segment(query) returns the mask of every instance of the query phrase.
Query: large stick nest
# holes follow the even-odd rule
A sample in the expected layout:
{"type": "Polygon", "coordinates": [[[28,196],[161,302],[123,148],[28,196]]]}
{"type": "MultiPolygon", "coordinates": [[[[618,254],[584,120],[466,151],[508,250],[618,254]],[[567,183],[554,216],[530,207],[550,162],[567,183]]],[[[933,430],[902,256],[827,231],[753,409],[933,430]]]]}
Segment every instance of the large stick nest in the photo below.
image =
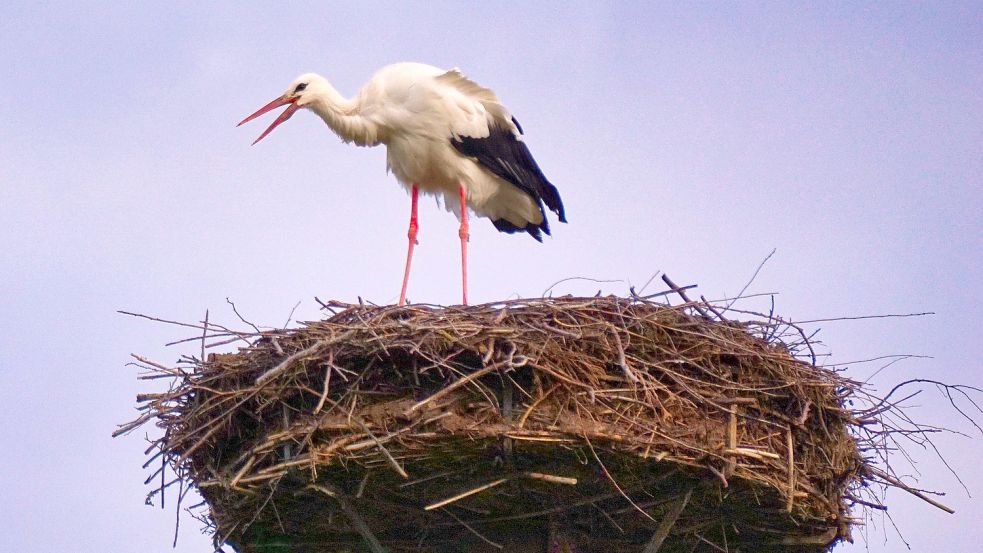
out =
{"type": "Polygon", "coordinates": [[[469,307],[383,307],[347,305],[328,319],[261,336],[239,352],[192,360],[190,368],[159,369],[176,378],[170,392],[144,395],[148,413],[165,432],[156,443],[159,458],[206,498],[218,544],[229,543],[240,551],[498,551],[542,552],[565,545],[569,551],[822,551],[850,534],[848,498],[870,473],[850,428],[858,423],[844,403],[857,384],[794,355],[769,327],[710,319],[690,310],[633,299],[607,297],[524,300],[469,307]]]}

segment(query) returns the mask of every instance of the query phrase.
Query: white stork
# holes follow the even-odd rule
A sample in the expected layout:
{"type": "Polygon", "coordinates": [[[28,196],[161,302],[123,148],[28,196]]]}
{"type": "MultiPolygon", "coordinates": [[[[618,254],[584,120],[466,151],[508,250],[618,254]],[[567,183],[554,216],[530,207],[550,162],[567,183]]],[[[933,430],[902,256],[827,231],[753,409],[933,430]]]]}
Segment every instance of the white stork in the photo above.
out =
{"type": "Polygon", "coordinates": [[[353,99],[345,99],[324,77],[311,73],[302,75],[292,82],[283,94],[239,123],[243,124],[279,106],[288,106],[253,143],[258,142],[302,107],[312,110],[344,141],[363,146],[386,145],[388,168],[411,194],[411,213],[408,234],[409,240],[399,305],[404,304],[412,257],[418,231],[417,206],[419,190],[443,199],[445,208],[459,214],[462,269],[463,304],[467,304],[467,243],[469,236],[467,208],[491,220],[497,230],[508,233],[525,232],[542,242],[542,233],[551,234],[543,204],[558,215],[560,222],[566,222],[563,205],[557,190],[546,178],[521,138],[522,129],[492,91],[468,79],[456,69],[448,71],[420,63],[398,63],[382,68],[363,86],[353,99]]]}

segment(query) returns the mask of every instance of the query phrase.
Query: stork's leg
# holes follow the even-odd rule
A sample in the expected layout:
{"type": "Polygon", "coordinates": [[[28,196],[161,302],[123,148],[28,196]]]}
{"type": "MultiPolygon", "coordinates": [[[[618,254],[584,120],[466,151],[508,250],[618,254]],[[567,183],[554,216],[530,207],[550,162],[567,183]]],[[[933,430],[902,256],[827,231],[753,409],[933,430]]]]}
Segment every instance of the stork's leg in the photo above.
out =
{"type": "Polygon", "coordinates": [[[469,237],[469,229],[467,212],[466,193],[466,189],[462,183],[459,187],[459,193],[461,209],[461,221],[459,231],[459,235],[461,242],[462,283],[462,301],[463,305],[468,305],[467,284],[467,244],[469,237]]]}
{"type": "Polygon", "coordinates": [[[417,215],[418,195],[418,187],[414,184],[411,189],[411,212],[408,233],[408,246],[404,273],[398,305],[402,306],[405,305],[405,299],[414,248],[417,243],[416,239],[418,231],[418,219],[417,215]]]}

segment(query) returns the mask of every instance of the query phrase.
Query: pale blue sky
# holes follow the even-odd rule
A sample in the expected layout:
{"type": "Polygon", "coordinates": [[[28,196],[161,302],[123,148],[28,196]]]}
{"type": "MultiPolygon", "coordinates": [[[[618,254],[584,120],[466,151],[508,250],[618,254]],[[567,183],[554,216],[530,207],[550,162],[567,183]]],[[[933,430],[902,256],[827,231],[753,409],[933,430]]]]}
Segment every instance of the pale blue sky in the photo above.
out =
{"type": "MultiPolygon", "coordinates": [[[[523,124],[531,149],[564,198],[570,225],[557,225],[546,243],[499,234],[484,220],[472,225],[472,302],[537,295],[558,279],[577,275],[642,283],[658,269],[714,298],[738,292],[767,252],[778,249],[750,291],[777,292],[778,311],[794,319],[936,310],[936,317],[827,323],[820,334],[838,362],[907,352],[935,357],[893,365],[874,380],[881,387],[914,375],[982,385],[980,318],[983,182],[983,8],[978,2],[868,4],[686,3],[683,7],[585,3],[286,3],[251,4],[4,3],[0,10],[0,372],[3,486],[0,549],[12,551],[168,551],[174,515],[143,506],[142,433],[111,441],[114,424],[132,418],[134,393],[147,390],[125,363],[133,351],[170,363],[187,350],[162,346],[186,333],[114,314],[120,308],[194,322],[207,309],[231,324],[227,295],[255,322],[279,326],[297,301],[300,319],[317,317],[313,297],[394,302],[403,264],[408,198],[384,169],[384,150],[344,146],[311,114],[299,114],[254,148],[249,145],[266,123],[235,129],[235,123],[280,93],[297,74],[316,70],[349,95],[381,65],[406,59],[454,67],[495,90],[523,124]]],[[[893,492],[891,512],[915,551],[974,551],[983,540],[983,510],[927,452],[915,450],[925,487],[947,489],[954,517],[893,492]]],[[[419,302],[451,303],[458,300],[456,220],[427,201],[421,204],[421,236],[408,297],[419,302]]],[[[983,494],[980,435],[971,439],[944,437],[938,441],[975,496],[983,494]]],[[[968,431],[934,391],[920,397],[919,418],[968,431]]],[[[905,546],[879,516],[870,524],[870,551],[900,551],[905,546]]],[[[184,519],[178,552],[208,551],[196,521],[184,519]]],[[[592,293],[600,285],[567,283],[557,293],[592,293]]],[[[848,373],[863,380],[880,365],[856,365],[848,373]]],[[[604,290],[623,293],[627,285],[612,282],[604,290]]]]}

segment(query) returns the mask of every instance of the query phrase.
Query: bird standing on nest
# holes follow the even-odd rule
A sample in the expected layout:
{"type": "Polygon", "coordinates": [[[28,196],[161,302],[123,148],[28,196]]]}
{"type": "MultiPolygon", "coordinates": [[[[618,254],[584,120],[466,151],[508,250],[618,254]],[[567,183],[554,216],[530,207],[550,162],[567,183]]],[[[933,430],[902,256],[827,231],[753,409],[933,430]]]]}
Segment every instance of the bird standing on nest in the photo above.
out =
{"type": "Polygon", "coordinates": [[[302,107],[312,110],[344,141],[363,146],[386,145],[388,168],[411,194],[411,213],[408,234],[409,241],[399,304],[404,304],[412,257],[418,231],[417,206],[419,190],[442,198],[447,209],[458,214],[460,225],[463,303],[467,305],[467,275],[468,207],[480,216],[488,217],[498,230],[506,233],[525,232],[542,242],[542,233],[551,234],[543,204],[566,222],[563,205],[557,190],[546,178],[523,141],[521,126],[499,101],[494,92],[471,81],[455,69],[448,71],[420,63],[398,63],[381,68],[352,99],[345,99],[324,77],[311,73],[299,76],[283,94],[239,123],[243,124],[277,107],[288,106],[253,143],[258,142],[302,107]]]}

